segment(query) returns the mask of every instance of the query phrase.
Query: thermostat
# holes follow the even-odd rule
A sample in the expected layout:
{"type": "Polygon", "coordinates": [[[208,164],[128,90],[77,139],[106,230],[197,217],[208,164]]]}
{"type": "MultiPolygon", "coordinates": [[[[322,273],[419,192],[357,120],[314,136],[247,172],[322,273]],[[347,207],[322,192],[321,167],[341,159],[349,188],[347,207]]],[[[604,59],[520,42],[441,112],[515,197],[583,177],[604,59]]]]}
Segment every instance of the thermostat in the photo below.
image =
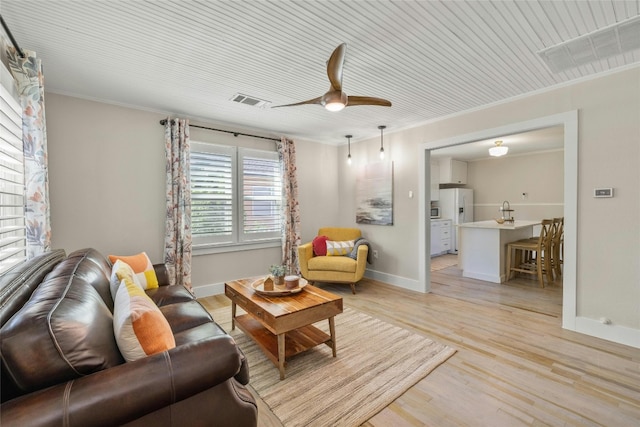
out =
{"type": "Polygon", "coordinates": [[[609,198],[613,197],[613,188],[597,188],[595,189],[594,190],[594,197],[597,198],[609,198]]]}

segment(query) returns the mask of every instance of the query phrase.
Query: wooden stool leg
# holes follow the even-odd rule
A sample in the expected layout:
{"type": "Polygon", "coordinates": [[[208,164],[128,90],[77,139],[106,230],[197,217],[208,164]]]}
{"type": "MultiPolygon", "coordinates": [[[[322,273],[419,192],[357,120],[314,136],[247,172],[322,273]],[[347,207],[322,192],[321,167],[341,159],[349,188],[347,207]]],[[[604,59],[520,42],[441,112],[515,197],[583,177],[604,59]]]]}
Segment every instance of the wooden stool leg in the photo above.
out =
{"type": "Polygon", "coordinates": [[[542,259],[541,254],[538,253],[537,256],[536,262],[537,270],[537,274],[541,289],[542,288],[544,288],[543,270],[542,265],[543,260],[542,259]]]}
{"type": "Polygon", "coordinates": [[[511,279],[511,255],[512,249],[508,244],[507,247],[507,268],[506,270],[505,281],[507,281],[511,279]]]}

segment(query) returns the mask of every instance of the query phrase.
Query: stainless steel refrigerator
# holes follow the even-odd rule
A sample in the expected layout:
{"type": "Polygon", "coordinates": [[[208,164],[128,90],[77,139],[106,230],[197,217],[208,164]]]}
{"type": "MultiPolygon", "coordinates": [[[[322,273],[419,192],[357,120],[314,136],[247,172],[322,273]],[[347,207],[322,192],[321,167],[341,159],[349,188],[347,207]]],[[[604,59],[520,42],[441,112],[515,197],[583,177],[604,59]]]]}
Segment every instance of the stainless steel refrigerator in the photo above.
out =
{"type": "Polygon", "coordinates": [[[474,221],[473,198],[473,190],[464,188],[453,188],[449,189],[440,189],[439,194],[439,199],[440,215],[442,219],[452,219],[451,244],[451,253],[458,253],[458,241],[457,224],[474,221]]]}

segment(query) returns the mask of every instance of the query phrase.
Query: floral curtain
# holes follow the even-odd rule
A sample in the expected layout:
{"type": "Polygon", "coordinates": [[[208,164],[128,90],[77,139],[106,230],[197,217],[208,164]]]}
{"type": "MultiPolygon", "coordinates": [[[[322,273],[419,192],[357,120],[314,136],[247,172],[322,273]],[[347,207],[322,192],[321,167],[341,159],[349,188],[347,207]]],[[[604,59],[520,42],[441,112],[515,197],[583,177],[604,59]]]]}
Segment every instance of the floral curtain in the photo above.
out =
{"type": "Polygon", "coordinates": [[[287,271],[293,274],[299,274],[299,270],[298,247],[301,242],[300,225],[300,219],[298,199],[298,188],[296,166],[296,155],[295,144],[293,141],[283,137],[277,145],[278,152],[282,165],[284,194],[283,211],[282,256],[283,263],[286,267],[287,271]]]}
{"type": "Polygon", "coordinates": [[[51,233],[48,176],[47,147],[44,95],[44,80],[41,60],[37,58],[35,52],[24,50],[25,57],[21,58],[14,48],[9,46],[6,53],[8,58],[10,71],[17,84],[23,110],[23,143],[25,170],[25,213],[27,244],[27,257],[31,258],[50,249],[51,243],[51,233]]]}
{"type": "Polygon", "coordinates": [[[191,201],[190,178],[190,145],[188,120],[178,119],[172,120],[168,118],[165,125],[166,179],[166,226],[164,261],[172,284],[182,284],[192,291],[191,282],[192,238],[191,233],[191,201]]]}

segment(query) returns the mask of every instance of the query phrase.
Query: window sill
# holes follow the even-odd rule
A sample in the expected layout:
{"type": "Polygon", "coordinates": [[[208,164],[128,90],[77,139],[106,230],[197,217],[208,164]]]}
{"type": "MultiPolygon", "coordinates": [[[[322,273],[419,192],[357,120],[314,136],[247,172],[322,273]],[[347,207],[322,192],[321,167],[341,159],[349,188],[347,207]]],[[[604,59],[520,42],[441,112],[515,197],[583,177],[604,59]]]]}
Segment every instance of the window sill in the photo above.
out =
{"type": "Polygon", "coordinates": [[[260,242],[242,243],[211,245],[201,245],[193,247],[193,256],[198,256],[223,253],[254,250],[270,248],[281,247],[281,242],[279,238],[278,240],[260,242]]]}

